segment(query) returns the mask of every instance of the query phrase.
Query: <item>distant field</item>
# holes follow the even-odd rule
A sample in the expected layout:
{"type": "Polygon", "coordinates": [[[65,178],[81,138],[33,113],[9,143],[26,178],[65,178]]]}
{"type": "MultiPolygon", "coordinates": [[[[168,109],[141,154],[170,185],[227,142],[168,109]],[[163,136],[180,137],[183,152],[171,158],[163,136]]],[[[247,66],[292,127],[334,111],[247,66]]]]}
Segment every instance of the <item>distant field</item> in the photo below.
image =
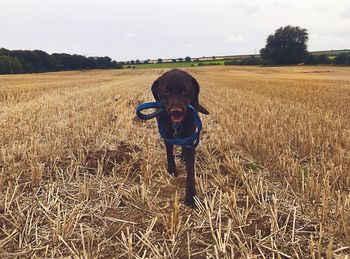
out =
{"type": "Polygon", "coordinates": [[[186,67],[197,66],[197,63],[195,62],[179,62],[177,63],[158,63],[140,64],[136,64],[124,65],[123,68],[130,68],[128,67],[135,68],[171,68],[182,67],[186,67]]]}
{"type": "Polygon", "coordinates": [[[344,53],[350,53],[350,49],[345,49],[343,50],[333,50],[317,51],[312,51],[311,53],[315,55],[322,55],[333,56],[333,57],[339,54],[344,53]]]}
{"type": "Polygon", "coordinates": [[[196,151],[196,178],[199,210],[192,210],[182,204],[185,187],[185,167],[178,161],[180,177],[172,178],[165,170],[166,159],[164,147],[160,140],[155,121],[142,122],[135,118],[135,108],[138,103],[152,100],[150,89],[152,82],[169,67],[162,68],[154,69],[89,71],[0,76],[0,258],[58,258],[71,256],[83,258],[315,258],[346,258],[350,251],[350,68],[328,66],[286,67],[244,67],[240,66],[190,67],[185,69],[196,77],[201,87],[200,100],[210,111],[210,116],[202,116],[204,129],[201,142],[196,151]]]}
{"type": "Polygon", "coordinates": [[[141,64],[125,65],[122,67],[127,68],[152,68],[165,68],[190,67],[196,67],[200,63],[204,65],[209,65],[215,63],[215,65],[220,64],[218,65],[222,65],[224,64],[224,60],[209,60],[211,61],[207,61],[195,62],[197,61],[186,62],[166,63],[157,63],[141,64]]]}
{"type": "MultiPolygon", "coordinates": [[[[166,68],[195,67],[200,64],[204,66],[207,65],[224,65],[225,61],[231,61],[233,60],[238,62],[245,59],[253,57],[259,59],[260,59],[260,54],[256,54],[252,55],[229,55],[225,56],[207,57],[193,58],[191,62],[173,62],[169,59],[164,59],[162,64],[155,60],[153,60],[148,64],[129,64],[123,65],[123,68],[138,68],[136,69],[143,68],[166,68]]],[[[328,56],[331,60],[335,58],[337,54],[346,53],[350,53],[350,49],[346,49],[342,50],[336,50],[314,51],[309,52],[315,56],[324,55],[328,56]]]]}

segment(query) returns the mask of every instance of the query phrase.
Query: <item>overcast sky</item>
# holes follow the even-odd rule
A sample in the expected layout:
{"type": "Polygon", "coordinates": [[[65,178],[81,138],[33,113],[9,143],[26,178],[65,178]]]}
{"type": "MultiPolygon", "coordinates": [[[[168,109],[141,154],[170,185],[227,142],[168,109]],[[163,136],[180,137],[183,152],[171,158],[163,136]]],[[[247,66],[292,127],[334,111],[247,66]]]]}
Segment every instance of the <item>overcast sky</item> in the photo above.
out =
{"type": "Polygon", "coordinates": [[[189,56],[194,57],[220,55],[245,54],[257,53],[265,44],[266,37],[278,28],[287,25],[297,25],[308,29],[310,36],[308,45],[310,50],[321,50],[350,48],[350,0],[344,0],[254,0],[179,0],[173,1],[163,0],[0,0],[0,47],[11,49],[40,49],[49,53],[58,52],[91,56],[109,56],[117,61],[136,59],[182,57],[189,56]]]}

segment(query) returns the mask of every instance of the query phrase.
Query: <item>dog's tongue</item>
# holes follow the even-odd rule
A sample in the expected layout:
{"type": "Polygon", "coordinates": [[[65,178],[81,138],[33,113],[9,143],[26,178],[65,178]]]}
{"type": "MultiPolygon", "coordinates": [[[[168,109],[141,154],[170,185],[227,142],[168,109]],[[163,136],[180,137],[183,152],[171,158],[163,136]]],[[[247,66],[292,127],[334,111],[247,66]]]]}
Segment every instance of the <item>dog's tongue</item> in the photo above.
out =
{"type": "Polygon", "coordinates": [[[173,123],[178,123],[182,122],[184,118],[183,115],[173,115],[172,114],[171,119],[173,123]]]}

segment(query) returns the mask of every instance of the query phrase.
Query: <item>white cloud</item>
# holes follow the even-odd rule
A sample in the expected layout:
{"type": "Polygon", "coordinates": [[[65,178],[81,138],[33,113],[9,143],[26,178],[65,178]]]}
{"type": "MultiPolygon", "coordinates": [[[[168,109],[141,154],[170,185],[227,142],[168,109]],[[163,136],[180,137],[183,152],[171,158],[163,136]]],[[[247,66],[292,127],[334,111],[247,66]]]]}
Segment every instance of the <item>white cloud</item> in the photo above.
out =
{"type": "Polygon", "coordinates": [[[186,48],[191,48],[195,47],[195,44],[191,43],[187,43],[186,46],[186,48]]]}
{"type": "Polygon", "coordinates": [[[316,33],[311,33],[313,34],[309,34],[309,39],[312,40],[318,40],[321,36],[320,35],[316,33]]]}
{"type": "Polygon", "coordinates": [[[272,7],[282,9],[290,8],[290,5],[288,3],[281,1],[273,1],[272,3],[272,7]]]}
{"type": "Polygon", "coordinates": [[[135,34],[130,32],[126,34],[123,36],[126,38],[131,38],[135,37],[135,34]]]}
{"type": "Polygon", "coordinates": [[[258,11],[260,6],[247,4],[243,2],[240,3],[236,3],[232,4],[232,7],[235,9],[237,9],[241,11],[247,15],[250,15],[258,11]]]}
{"type": "Polygon", "coordinates": [[[350,18],[350,7],[348,8],[344,11],[341,13],[343,17],[348,18],[350,18]]]}
{"type": "Polygon", "coordinates": [[[245,38],[241,35],[230,35],[223,41],[226,43],[234,43],[245,42],[245,38]]]}

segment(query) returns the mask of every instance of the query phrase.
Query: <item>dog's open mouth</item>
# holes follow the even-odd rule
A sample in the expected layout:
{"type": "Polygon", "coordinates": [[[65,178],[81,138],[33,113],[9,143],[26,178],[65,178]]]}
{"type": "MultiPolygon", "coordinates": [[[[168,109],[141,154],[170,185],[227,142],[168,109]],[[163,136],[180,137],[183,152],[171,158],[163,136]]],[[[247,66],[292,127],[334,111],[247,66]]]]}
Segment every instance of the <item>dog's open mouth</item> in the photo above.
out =
{"type": "Polygon", "coordinates": [[[170,110],[170,115],[172,123],[181,123],[184,119],[183,113],[181,109],[178,109],[174,108],[170,110]]]}
{"type": "Polygon", "coordinates": [[[184,116],[182,115],[178,116],[174,116],[172,115],[171,117],[172,123],[180,123],[184,120],[184,116]]]}

